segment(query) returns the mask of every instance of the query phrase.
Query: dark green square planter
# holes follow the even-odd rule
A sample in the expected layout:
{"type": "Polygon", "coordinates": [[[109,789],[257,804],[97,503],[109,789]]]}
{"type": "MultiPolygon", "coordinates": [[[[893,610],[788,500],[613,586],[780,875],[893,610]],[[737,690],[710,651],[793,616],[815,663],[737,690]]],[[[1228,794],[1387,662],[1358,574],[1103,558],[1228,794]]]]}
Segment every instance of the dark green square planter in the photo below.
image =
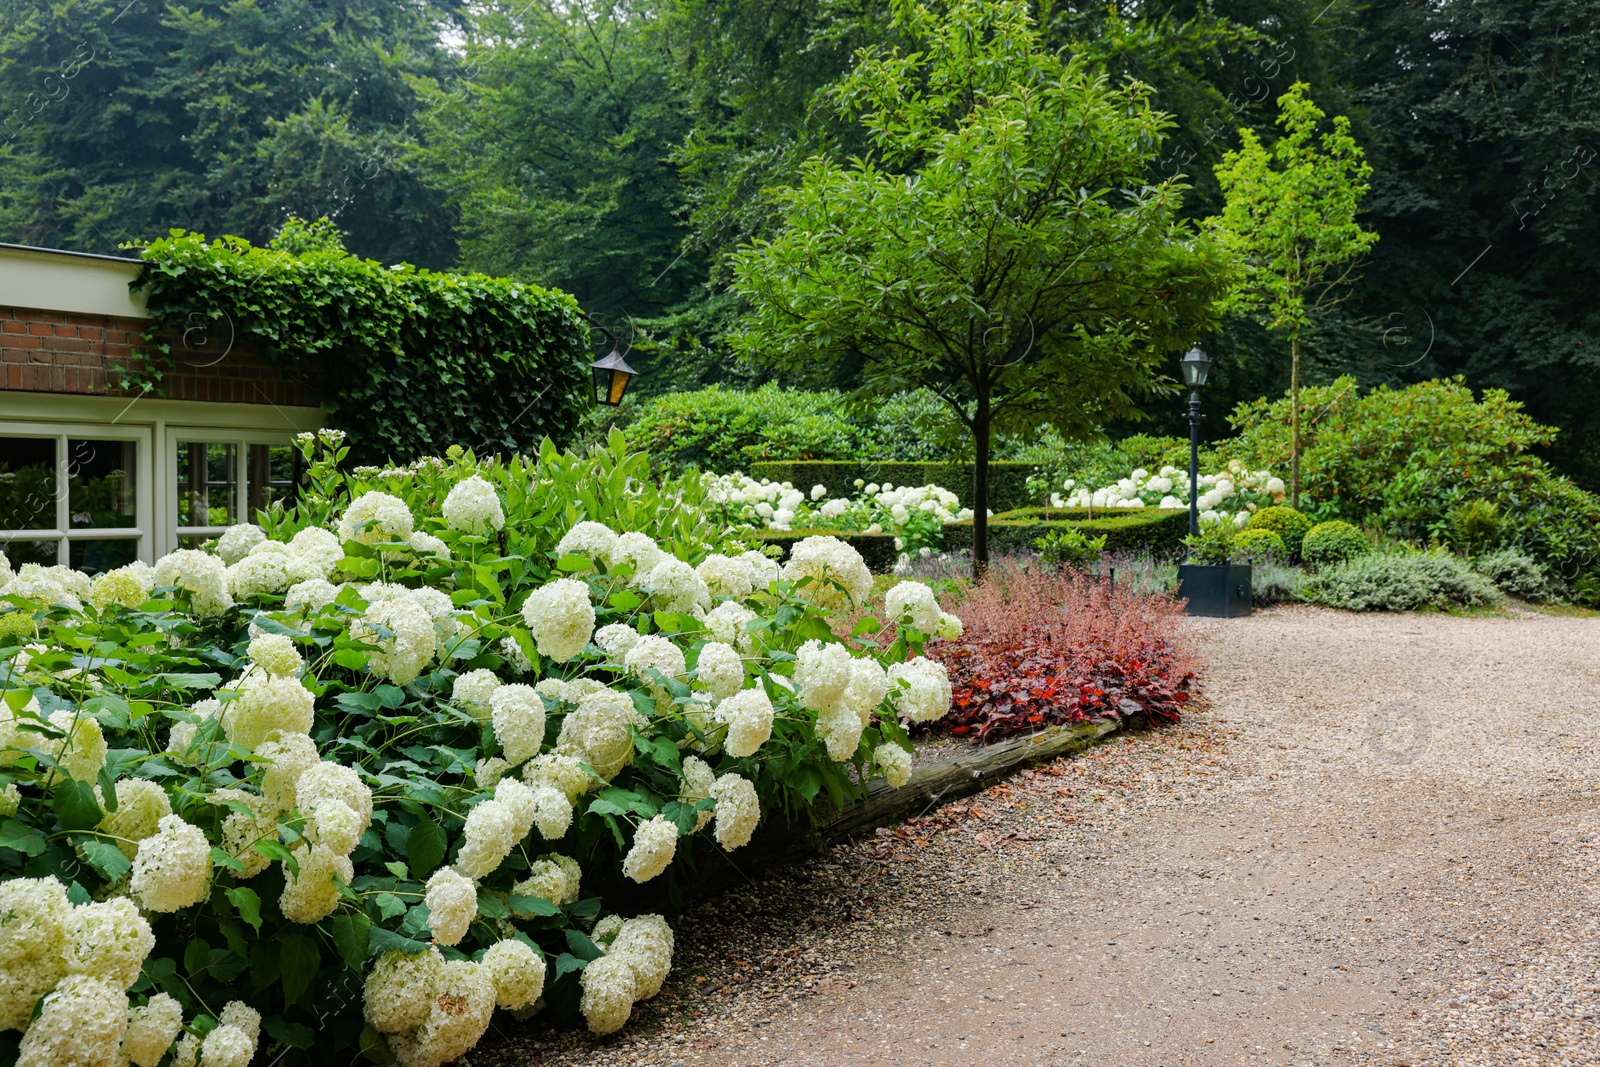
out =
{"type": "Polygon", "coordinates": [[[1251,565],[1203,565],[1179,564],[1177,597],[1187,600],[1186,613],[1193,616],[1220,617],[1239,617],[1251,614],[1251,565]]]}

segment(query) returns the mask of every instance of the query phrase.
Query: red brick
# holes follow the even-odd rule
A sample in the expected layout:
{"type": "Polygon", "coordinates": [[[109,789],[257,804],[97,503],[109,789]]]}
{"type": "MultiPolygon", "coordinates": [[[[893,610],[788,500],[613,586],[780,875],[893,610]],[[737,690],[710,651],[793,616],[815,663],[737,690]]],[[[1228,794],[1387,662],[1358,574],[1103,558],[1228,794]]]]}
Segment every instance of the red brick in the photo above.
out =
{"type": "Polygon", "coordinates": [[[54,332],[53,325],[35,322],[28,324],[28,333],[35,336],[53,336],[54,332]]]}

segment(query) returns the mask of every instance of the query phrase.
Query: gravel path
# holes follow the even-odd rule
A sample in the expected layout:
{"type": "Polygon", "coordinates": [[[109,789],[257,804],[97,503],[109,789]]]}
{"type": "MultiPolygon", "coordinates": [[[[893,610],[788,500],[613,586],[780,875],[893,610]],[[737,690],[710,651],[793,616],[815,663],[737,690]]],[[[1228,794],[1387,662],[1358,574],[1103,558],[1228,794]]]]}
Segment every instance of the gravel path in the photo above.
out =
{"type": "Polygon", "coordinates": [[[1282,607],[1240,621],[1189,620],[1205,654],[1208,707],[1171,730],[1120,738],[787,872],[747,872],[753,883],[680,918],[675,976],[616,1039],[531,1030],[472,1055],[473,1065],[673,1065],[1139,1065],[1220,1064],[1497,1065],[1600,1063],[1600,945],[1595,866],[1600,853],[1600,621],[1550,617],[1361,616],[1282,607]]]}

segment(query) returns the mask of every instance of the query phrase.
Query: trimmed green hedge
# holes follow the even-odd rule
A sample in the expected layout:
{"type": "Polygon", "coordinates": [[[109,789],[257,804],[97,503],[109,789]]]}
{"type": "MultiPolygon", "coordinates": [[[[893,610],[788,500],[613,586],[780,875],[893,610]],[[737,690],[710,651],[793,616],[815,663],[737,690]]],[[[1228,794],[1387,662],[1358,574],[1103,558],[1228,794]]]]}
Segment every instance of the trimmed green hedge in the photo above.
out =
{"type": "Polygon", "coordinates": [[[825,530],[764,530],[757,532],[756,537],[763,542],[780,546],[784,552],[781,559],[786,560],[793,545],[807,537],[820,535],[835,537],[851,545],[861,554],[866,565],[875,573],[886,573],[892,569],[899,555],[895,547],[895,537],[890,534],[847,533],[825,530]]]}
{"type": "MultiPolygon", "coordinates": [[[[1034,550],[1033,540],[1053,529],[1074,528],[1091,537],[1106,535],[1106,550],[1114,552],[1148,551],[1159,555],[1179,552],[1188,531],[1188,511],[1176,509],[1097,510],[1091,519],[1086,509],[1050,509],[1050,519],[1046,520],[1043,508],[1023,508],[995,515],[989,520],[989,547],[992,554],[1034,550]]],[[[973,524],[966,522],[945,526],[945,549],[952,551],[971,549],[973,524]]]]}
{"type": "MultiPolygon", "coordinates": [[[[792,484],[805,491],[818,484],[824,485],[830,496],[857,496],[860,492],[854,484],[857,479],[870,483],[916,486],[934,484],[957,494],[964,508],[973,505],[973,464],[944,462],[784,461],[768,461],[751,464],[751,477],[792,484]]],[[[1037,464],[1011,461],[996,461],[990,463],[990,511],[1001,512],[1031,504],[1025,483],[1037,468],[1037,464]]]]}

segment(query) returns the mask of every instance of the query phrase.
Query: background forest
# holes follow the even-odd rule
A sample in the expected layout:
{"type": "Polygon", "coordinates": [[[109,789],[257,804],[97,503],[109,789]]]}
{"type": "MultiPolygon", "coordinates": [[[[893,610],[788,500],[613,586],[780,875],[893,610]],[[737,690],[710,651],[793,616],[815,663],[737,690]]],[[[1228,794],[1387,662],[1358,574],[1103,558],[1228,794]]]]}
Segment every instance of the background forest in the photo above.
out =
{"type": "MultiPolygon", "coordinates": [[[[108,254],[181,228],[266,242],[290,216],[333,218],[352,252],[384,262],[473,269],[560,287],[628,339],[641,393],[763,382],[774,374],[735,356],[724,338],[745,309],[729,291],[728,254],[748,238],[770,236],[780,222],[764,189],[796,183],[802,162],[816,153],[849,158],[862,128],[840,117],[829,96],[863,46],[896,44],[882,0],[662,0],[464,4],[441,0],[259,0],[225,3],[149,0],[11,0],[0,16],[0,239],[108,254]]],[[[1305,337],[1308,383],[1398,384],[1460,373],[1474,388],[1504,387],[1538,419],[1562,427],[1549,458],[1583,484],[1600,487],[1600,317],[1584,290],[1596,271],[1600,37],[1590,6],[1573,0],[1174,2],[1045,4],[1035,10],[1049,43],[1154,88],[1154,102],[1176,120],[1152,180],[1183,174],[1194,187],[1183,209],[1198,218],[1221,211],[1215,167],[1245,125],[1273,138],[1274,101],[1299,79],[1330,115],[1346,115],[1373,171],[1361,221],[1380,235],[1349,298],[1305,337]]],[[[1279,341],[1256,319],[1239,315],[1204,343],[1217,362],[1209,410],[1284,391],[1288,372],[1279,341]]],[[[786,374],[784,384],[851,388],[849,364],[821,364],[810,382],[786,374]]],[[[1147,421],[1112,431],[1179,432],[1177,403],[1147,421]]]]}

